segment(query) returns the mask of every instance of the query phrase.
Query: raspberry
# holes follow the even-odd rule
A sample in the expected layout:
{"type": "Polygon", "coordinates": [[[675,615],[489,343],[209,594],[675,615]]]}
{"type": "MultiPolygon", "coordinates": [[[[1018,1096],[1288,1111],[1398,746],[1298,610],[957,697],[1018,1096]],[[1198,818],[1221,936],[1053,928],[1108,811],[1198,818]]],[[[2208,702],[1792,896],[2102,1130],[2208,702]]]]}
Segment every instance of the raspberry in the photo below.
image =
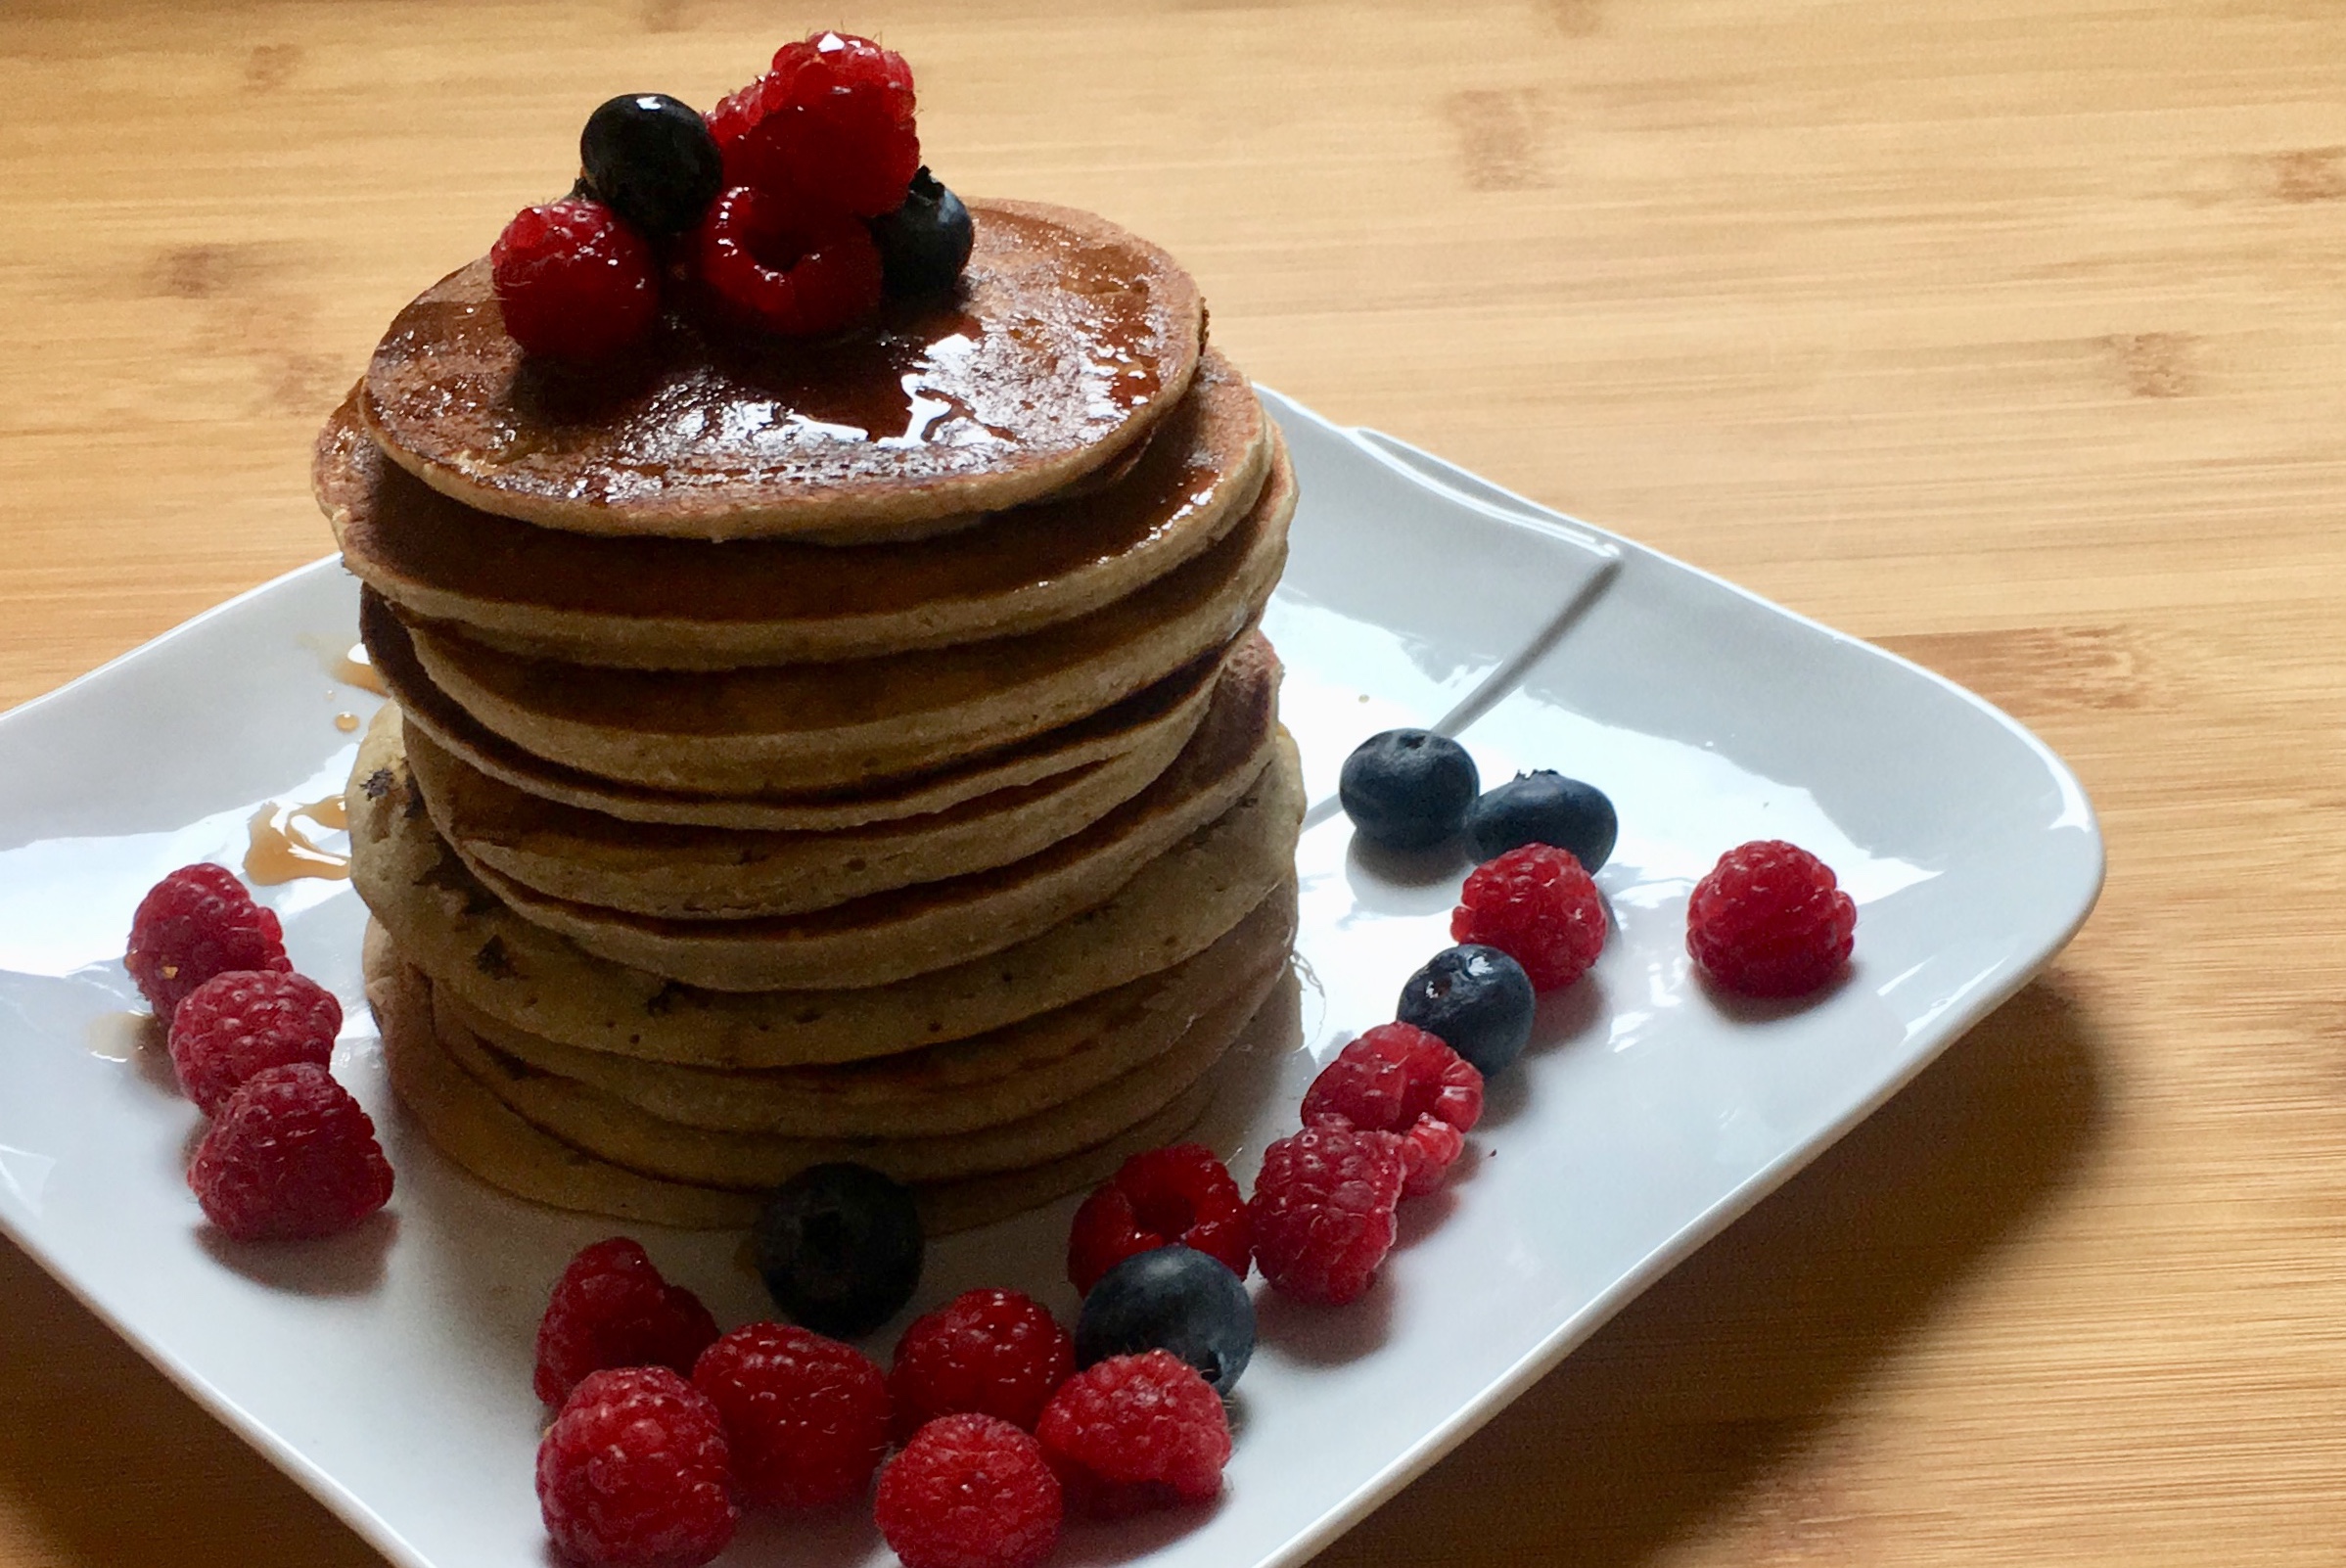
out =
{"type": "Polygon", "coordinates": [[[586,1247],[575,1256],[555,1285],[538,1328],[533,1388],[541,1402],[558,1407],[578,1383],[593,1371],[630,1366],[661,1365],[689,1376],[702,1353],[718,1337],[712,1314],[690,1290],[667,1283],[642,1247],[629,1237],[616,1236],[586,1247]]]}
{"type": "Polygon", "coordinates": [[[356,1100],[319,1064],[299,1062],[262,1070],[233,1091],[221,1105],[191,1165],[187,1178],[207,1219],[228,1235],[240,1241],[306,1239],[345,1231],[381,1208],[392,1192],[393,1175],[376,1139],[373,1124],[356,1100]]]}
{"type": "Polygon", "coordinates": [[[890,1379],[898,1436],[908,1436],[937,1416],[967,1411],[992,1415],[1031,1432],[1051,1395],[1075,1372],[1074,1340],[1043,1307],[1023,1293],[1001,1289],[975,1289],[913,1321],[897,1344],[890,1379]]]}
{"type": "Polygon", "coordinates": [[[734,1535],[739,1515],[731,1497],[727,1444],[718,1411],[709,1399],[665,1366],[596,1371],[577,1386],[541,1441],[536,1462],[536,1487],[546,1530],[563,1556],[587,1568],[697,1568],[721,1552],[734,1535]]]}
{"type": "Polygon", "coordinates": [[[1217,1495],[1233,1445],[1221,1401],[1193,1366],[1161,1349],[1137,1355],[1111,1358],[1078,1374],[1061,1389],[1043,1414],[1036,1435],[1069,1496],[1088,1512],[1117,1516],[1168,1505],[1205,1500],[1217,1495]]]}
{"type": "Polygon", "coordinates": [[[199,863],[170,872],[147,894],[135,910],[124,966],[160,1018],[168,1019],[180,1000],[212,976],[231,971],[291,971],[277,915],[256,903],[232,872],[218,864],[199,863]]]}
{"type": "Polygon", "coordinates": [[[962,1413],[941,1417],[923,1427],[882,1473],[875,1501],[875,1519],[884,1539],[906,1568],[1036,1568],[1057,1545],[1063,1515],[1062,1488],[1036,1440],[1011,1423],[984,1414],[962,1413]]]}
{"type": "Polygon", "coordinates": [[[719,103],[707,119],[723,161],[725,182],[796,199],[813,208],[870,218],[900,208],[920,161],[911,70],[900,55],[856,36],[824,31],[779,49],[768,72],[719,103]]]}
{"type": "Polygon", "coordinates": [[[788,189],[787,173],[776,156],[769,158],[779,134],[753,139],[750,134],[785,106],[786,85],[770,74],[762,74],[720,100],[704,117],[720,155],[723,186],[742,185],[788,189]]]}
{"type": "Polygon", "coordinates": [[[1307,1124],[1335,1119],[1348,1127],[1399,1133],[1405,1171],[1404,1195],[1418,1195],[1437,1189],[1463,1149],[1464,1134],[1478,1123],[1485,1099],[1482,1074],[1436,1036],[1403,1022],[1374,1027],[1353,1041],[1319,1073],[1303,1101],[1302,1114],[1307,1124]]]}
{"type": "Polygon", "coordinates": [[[1249,1209],[1257,1263],[1272,1286],[1308,1302],[1341,1306],[1366,1291],[1396,1236],[1396,1208],[1403,1189],[1405,1167],[1397,1136],[1329,1121],[1268,1145],[1249,1209]]]}
{"type": "Polygon", "coordinates": [[[1507,852],[1477,867],[1467,878],[1449,929],[1453,942],[1491,945],[1518,960],[1539,992],[1560,989],[1577,981],[1597,958],[1607,936],[1607,916],[1593,882],[1571,853],[1545,844],[1528,844],[1507,852]]]}
{"type": "Polygon", "coordinates": [[[529,353],[587,360],[607,355],[639,340],[654,324],[660,305],[657,263],[646,241],[606,205],[580,197],[523,209],[510,221],[491,250],[492,282],[508,334],[529,353]]]}
{"type": "Polygon", "coordinates": [[[793,1325],[759,1321],[732,1330],[708,1348],[691,1373],[693,1385],[714,1403],[722,1417],[741,1498],[753,1505],[819,1509],[860,1496],[889,1448],[891,1403],[887,1383],[877,1365],[852,1347],[793,1325]]]}
{"type": "Polygon", "coordinates": [[[210,1116],[237,1086],[263,1069],[302,1061],[325,1067],[342,1022],[342,1008],[333,994],[305,977],[285,971],[227,971],[209,979],[183,997],[171,1016],[168,1042],[175,1073],[184,1093],[210,1116]]]}
{"type": "Polygon", "coordinates": [[[1177,1242],[1219,1259],[1243,1280],[1250,1268],[1250,1236],[1244,1196],[1219,1160],[1201,1144],[1184,1144],[1134,1155],[1080,1207],[1072,1226],[1068,1260],[1069,1277],[1080,1293],[1088,1294],[1099,1277],[1127,1256],[1177,1242]]]}
{"type": "Polygon", "coordinates": [[[1817,989],[1837,971],[1853,950],[1856,908],[1829,867],[1804,850],[1783,841],[1754,841],[1727,852],[1694,889],[1688,904],[1687,951],[1711,978],[1725,989],[1756,996],[1795,996],[1817,989]]]}
{"type": "Polygon", "coordinates": [[[697,275],[719,311],[742,325],[786,337],[812,337],[839,331],[869,315],[881,301],[883,271],[879,253],[863,224],[852,217],[798,207],[790,197],[738,185],[719,194],[691,239],[697,275]]]}

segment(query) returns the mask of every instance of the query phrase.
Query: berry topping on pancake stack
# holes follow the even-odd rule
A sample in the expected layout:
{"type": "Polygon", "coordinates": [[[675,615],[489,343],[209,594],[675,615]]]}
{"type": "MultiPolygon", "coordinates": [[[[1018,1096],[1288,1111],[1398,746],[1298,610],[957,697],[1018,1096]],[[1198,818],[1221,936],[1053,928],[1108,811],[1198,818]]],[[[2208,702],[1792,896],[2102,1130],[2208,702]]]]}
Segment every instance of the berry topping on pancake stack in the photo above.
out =
{"type": "Polygon", "coordinates": [[[851,1164],[908,1192],[927,1232],[986,1222],[1104,1179],[1134,1152],[1177,1141],[1215,1092],[1217,1065],[1249,1031],[1282,1024],[1302,794],[1294,749],[1275,719],[1279,663],[1255,626],[1282,568],[1296,488],[1284,447],[1240,371],[1208,346],[1198,287],[1165,252],[1099,216],[1037,204],[957,197],[923,162],[911,68],[878,43],[830,31],[782,47],[767,70],[706,115],[656,92],[614,97],[586,117],[576,188],[514,217],[485,257],[452,271],[398,313],[316,446],[315,488],[362,592],[362,635],[393,700],[367,734],[349,786],[355,883],[374,914],[366,964],[395,1085],[419,1124],[453,1160],[494,1184],[552,1205],[643,1221],[744,1229],[801,1173],[851,1164]]]}

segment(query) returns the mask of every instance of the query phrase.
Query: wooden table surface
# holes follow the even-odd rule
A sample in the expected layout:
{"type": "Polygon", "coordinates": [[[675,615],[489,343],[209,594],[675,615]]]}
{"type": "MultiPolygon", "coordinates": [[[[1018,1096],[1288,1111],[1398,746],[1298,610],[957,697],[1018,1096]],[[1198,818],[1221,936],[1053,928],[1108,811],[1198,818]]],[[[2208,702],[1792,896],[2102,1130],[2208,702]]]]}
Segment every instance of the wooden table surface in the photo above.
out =
{"type": "MultiPolygon", "coordinates": [[[[2338,1564],[2346,1550],[2346,7],[2333,0],[1284,0],[870,4],[847,15],[722,0],[567,5],[9,2],[0,43],[0,707],[25,699],[330,546],[305,489],[310,436],[396,305],[570,178],[577,121],[609,93],[661,87],[706,105],[810,23],[877,31],[917,65],[928,155],[958,187],[1094,207],[1170,245],[1205,283],[1218,341],[1258,377],[1339,418],[1372,424],[1951,673],[2033,724],[2084,776],[2109,837],[2108,892],[2075,945],[1885,1111],[1633,1307],[1490,1427],[1326,1554],[1328,1563],[2338,1564]]],[[[368,1549],[161,1379],[19,1253],[0,1245],[0,1566],[371,1564],[368,1549]]]]}

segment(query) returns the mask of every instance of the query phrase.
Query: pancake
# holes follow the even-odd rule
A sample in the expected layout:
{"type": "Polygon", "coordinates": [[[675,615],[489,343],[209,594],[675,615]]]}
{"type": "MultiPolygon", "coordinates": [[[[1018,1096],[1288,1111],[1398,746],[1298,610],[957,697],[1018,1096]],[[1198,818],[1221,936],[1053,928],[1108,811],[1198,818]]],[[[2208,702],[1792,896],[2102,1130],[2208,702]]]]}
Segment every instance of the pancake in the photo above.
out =
{"type": "Polygon", "coordinates": [[[317,445],[312,482],[352,574],[414,618],[457,623],[489,646],[584,664],[662,669],[702,669],[864,657],[1019,634],[1097,610],[1188,560],[1217,540],[1249,510],[1268,471],[1268,425],[1245,378],[1210,351],[1189,392],[1113,483],[1093,493],[1055,495],[928,541],[848,548],[778,539],[714,543],[655,537],[581,537],[481,512],[439,494],[390,462],[364,432],[353,393],[328,421],[317,445]]]}
{"type": "Polygon", "coordinates": [[[649,1176],[696,1184],[754,1189],[776,1187],[809,1167],[838,1161],[863,1164],[909,1185],[1026,1169],[1100,1143],[1156,1114],[1200,1081],[1219,1063],[1269,991],[1278,971],[1266,969],[1230,987],[1158,1056],[1089,1091],[1012,1122],[943,1136],[816,1139],[707,1130],[662,1121],[588,1085],[540,1071],[488,1045],[436,1005],[435,1019],[439,1044],[466,1072],[526,1120],[573,1146],[649,1176]]]}
{"type": "Polygon", "coordinates": [[[434,830],[407,772],[391,768],[357,768],[348,792],[353,886],[411,960],[481,1011],[529,1034],[565,1044],[652,1060],[717,1068],[769,1068],[858,1061],[977,1036],[1167,969],[1209,946],[1293,875],[1294,849],[1305,804],[1299,759],[1282,731],[1268,766],[1234,808],[1150,863],[1108,901],[1005,951],[882,988],[729,993],[690,987],[599,959],[519,916],[484,889],[434,830]]]}
{"type": "Polygon", "coordinates": [[[884,892],[970,875],[1038,855],[1093,826],[1166,775],[1186,749],[1229,733],[1232,724],[1259,713],[1265,731],[1275,703],[1278,669],[1265,641],[1249,638],[1229,658],[1202,725],[1185,738],[1169,730],[1162,738],[1181,749],[1153,745],[1016,790],[998,792],[944,812],[842,831],[787,833],[640,824],[540,800],[469,768],[423,734],[402,725],[402,741],[435,824],[471,866],[547,899],[659,918],[696,920],[778,916],[822,909],[884,892]]]}
{"type": "Polygon", "coordinates": [[[1296,922],[1296,892],[1292,882],[1275,889],[1244,920],[1196,955],[1160,973],[968,1039],[843,1066],[741,1072],[650,1062],[550,1042],[483,1014],[446,987],[436,988],[435,1005],[494,1050],[550,1074],[584,1084],[662,1121],[716,1130],[817,1137],[937,1136],[1015,1121],[1097,1087],[1171,1048],[1186,1026],[1216,998],[1257,977],[1287,967],[1296,922]]]}
{"type": "Polygon", "coordinates": [[[632,822],[668,823],[763,831],[836,831],[943,811],[1143,751],[1169,759],[1179,750],[1202,717],[1226,655],[1218,649],[1109,709],[1045,734],[935,770],[892,779],[867,789],[718,796],[683,794],[620,784],[535,757],[487,730],[435,688],[414,657],[408,633],[382,598],[364,595],[359,623],[377,674],[403,711],[408,734],[420,733],[479,772],[529,795],[632,822]]]}
{"type": "Polygon", "coordinates": [[[874,324],[830,340],[789,342],[702,333],[689,319],[667,317],[639,350],[579,372],[527,357],[504,330],[483,258],[447,276],[399,312],[372,355],[360,406],[371,432],[392,460],[436,489],[480,509],[565,530],[710,539],[889,532],[1034,501],[1117,459],[1186,392],[1202,345],[1205,312],[1195,283],[1162,250],[1092,214],[1029,203],[971,202],[976,245],[955,296],[944,302],[887,304],[874,324]]]}
{"type": "MultiPolygon", "coordinates": [[[[792,915],[688,920],[637,915],[547,897],[470,857],[461,843],[452,846],[482,885],[518,913],[602,957],[697,986],[728,991],[761,991],[812,985],[846,988],[873,986],[959,963],[1025,940],[1107,899],[1151,860],[1235,805],[1267,763],[1274,743],[1276,684],[1266,676],[1234,688],[1231,701],[1216,703],[1182,754],[1148,787],[1092,824],[1031,856],[985,871],[893,890],[792,915]]],[[[362,746],[359,766],[402,767],[395,710],[386,709],[362,746]]]]}
{"type": "MultiPolygon", "coordinates": [[[[763,1194],[659,1180],[598,1159],[556,1139],[514,1113],[460,1068],[437,1044],[430,1020],[432,987],[420,972],[400,961],[377,927],[369,927],[366,988],[383,1035],[389,1077],[405,1110],[451,1162],[508,1193],[564,1210],[686,1228],[743,1230],[755,1223],[763,1194]]],[[[933,1237],[1003,1220],[1106,1179],[1129,1155],[1175,1141],[1203,1115],[1215,1092],[1209,1079],[1128,1132],[1096,1147],[1030,1170],[914,1188],[926,1234],[933,1237]]],[[[1274,994],[1240,1045],[1282,1025],[1281,993],[1289,998],[1283,1012],[1292,1014],[1293,985],[1274,994]]]]}
{"type": "Polygon", "coordinates": [[[1023,636],[851,662],[699,672],[598,669],[515,655],[487,647],[443,623],[408,625],[414,653],[430,682],[487,728],[529,752],[603,777],[657,789],[718,793],[839,787],[934,767],[1029,738],[1108,707],[1227,642],[1260,614],[1280,575],[1296,490],[1283,448],[1255,507],[1230,533],[1197,558],[1103,610],[1023,636]]]}
{"type": "MultiPolygon", "coordinates": [[[[973,874],[1035,855],[1092,826],[1162,777],[1191,738],[1169,728],[1151,745],[1017,789],[993,793],[943,812],[831,832],[778,832],[634,823],[529,796],[464,764],[412,726],[402,726],[403,744],[436,825],[469,863],[549,899],[659,918],[709,919],[778,916],[821,909],[887,891],[973,874]]],[[[1235,650],[1212,700],[1213,711],[1268,707],[1260,694],[1275,691],[1277,669],[1259,636],[1235,650]]],[[[1218,733],[1225,726],[1208,715],[1203,730],[1218,733]]]]}

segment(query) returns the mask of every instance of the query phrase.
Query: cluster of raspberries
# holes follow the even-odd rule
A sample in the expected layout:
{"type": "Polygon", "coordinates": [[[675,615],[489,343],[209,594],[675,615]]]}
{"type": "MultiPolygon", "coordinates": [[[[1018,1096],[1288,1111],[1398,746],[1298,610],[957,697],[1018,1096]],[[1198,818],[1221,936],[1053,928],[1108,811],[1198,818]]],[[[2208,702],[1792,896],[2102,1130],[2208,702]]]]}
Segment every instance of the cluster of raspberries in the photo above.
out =
{"type": "Polygon", "coordinates": [[[169,1052],[179,1086],[212,1121],[191,1163],[187,1178],[207,1220],[240,1242],[318,1238],[350,1228],[387,1203],[394,1181],[365,1112],[327,1067],[343,1016],[335,995],[292,969],[275,912],[258,905],[231,870],[201,862],[169,873],[145,896],[135,912],[124,964],[159,1020],[167,1020],[169,1052]]]}
{"type": "Polygon", "coordinates": [[[509,334],[529,353],[573,360],[601,359],[644,339],[668,301],[716,326],[792,339],[837,333],[872,314],[886,294],[920,295],[948,287],[969,254],[967,211],[921,168],[912,73],[901,56],[864,38],[827,30],[779,49],[768,70],[702,115],[667,95],[641,94],[611,100],[590,118],[581,139],[582,177],[570,197],[519,212],[491,251],[492,280],[509,334]]]}
{"type": "Polygon", "coordinates": [[[535,1390],[557,1412],[537,1454],[537,1489],[545,1525],[560,1553],[586,1568],[690,1568],[723,1550],[746,1509],[829,1509],[869,1497],[878,1528],[907,1568],[1033,1568],[1051,1553],[1070,1506],[1104,1515],[1211,1499],[1232,1445],[1221,1400],[1189,1364],[1163,1351],[1108,1358],[1078,1371],[1073,1339],[1036,1301],[1011,1290],[972,1290],[917,1320],[904,1331],[888,1373],[854,1347],[794,1325],[758,1321],[722,1334],[692,1293],[666,1282],[637,1242],[616,1237],[580,1251],[556,1285],[538,1333],[535,1390]]]}
{"type": "MultiPolygon", "coordinates": [[[[1034,1568],[1051,1553],[1069,1509],[1110,1516],[1213,1498],[1232,1444],[1218,1386],[1168,1343],[1220,1339],[1219,1387],[1225,1391],[1254,1342],[1241,1281],[1258,1265],[1272,1289],[1313,1304],[1343,1306],[1368,1291],[1395,1240],[1401,1202],[1439,1189],[1484,1109],[1484,1072],[1433,1031],[1398,1020],[1369,1029],[1326,1064],[1302,1101],[1303,1130],[1267,1147],[1250,1199],[1212,1151],[1191,1143],[1135,1155],[1079,1208],[1069,1239],[1068,1277],[1089,1300],[1076,1337],[1028,1295],[1001,1289],[968,1291],[907,1328],[887,1373],[854,1348],[801,1327],[756,1322],[723,1335],[694,1296],[665,1282],[638,1245],[621,1237],[582,1251],[557,1286],[539,1333],[536,1392],[561,1410],[539,1450],[538,1490],[547,1529],[564,1555],[590,1568],[707,1562],[730,1542],[743,1508],[820,1508],[870,1497],[876,1525],[906,1568],[1034,1568]],[[1166,1248],[1223,1280],[1221,1300],[1156,1298],[1123,1264],[1166,1248]],[[1133,1354],[1108,1354],[1093,1341],[1095,1308],[1117,1295],[1119,1312],[1186,1326],[1133,1354]]],[[[1531,993],[1573,984],[1601,951],[1608,921],[1591,880],[1571,853],[1537,843],[1499,853],[1469,876],[1451,931],[1520,966],[1521,1008],[1461,979],[1448,1013],[1463,1045],[1503,1068],[1523,1040],[1493,1044],[1492,1011],[1507,1012],[1517,1038],[1529,1031],[1531,993]]],[[[1714,944],[1707,969],[1757,992],[1826,972],[1847,956],[1850,904],[1825,868],[1790,846],[1769,843],[1732,851],[1697,890],[1691,929],[1714,944]]]]}
{"type": "Polygon", "coordinates": [[[1072,1228],[1068,1264],[1070,1282],[1086,1295],[1115,1265],[1140,1252],[1177,1244],[1218,1259],[1242,1280],[1254,1265],[1273,1287],[1302,1300],[1328,1305],[1346,1304],[1365,1292],[1395,1241],[1400,1201],[1438,1189],[1483,1111],[1483,1075],[1438,1037],[1396,1022],[1363,1033],[1322,1070],[1303,1100],[1303,1130],[1268,1145],[1250,1200],[1213,1153],[1194,1143],[1135,1156],[1080,1207],[1072,1228]]]}
{"type": "MultiPolygon", "coordinates": [[[[1595,963],[1610,930],[1605,907],[1591,877],[1569,851],[1534,842],[1505,851],[1469,873],[1451,920],[1452,959],[1485,947],[1515,961],[1529,982],[1511,1043],[1492,1044],[1490,1013],[1508,1010],[1496,990],[1455,1008],[1430,1005],[1423,1015],[1459,1043],[1406,1020],[1371,1027],[1325,1066],[1303,1099],[1303,1130],[1267,1146],[1251,1202],[1235,1210],[1235,1183],[1193,1176],[1182,1185],[1177,1169],[1121,1176],[1080,1210],[1070,1252],[1070,1277],[1082,1290],[1123,1256],[1176,1241],[1220,1258],[1244,1277],[1248,1253],[1273,1288],[1308,1301],[1338,1306],[1365,1293],[1396,1238],[1399,1202],[1439,1188],[1483,1112],[1485,1072],[1461,1052],[1474,1052],[1495,1072],[1511,1062],[1530,1030],[1530,994],[1570,987],[1595,963]]],[[[1725,989],[1763,997],[1800,995],[1824,984],[1852,952],[1856,906],[1821,860],[1787,843],[1762,840],[1728,852],[1695,889],[1689,904],[1688,948],[1704,972],[1725,989]]],[[[1438,959],[1404,990],[1402,1010],[1409,1014],[1427,976],[1445,967],[1438,959]]]]}
{"type": "MultiPolygon", "coordinates": [[[[870,1495],[875,1523],[906,1568],[1033,1568],[1052,1552],[1067,1511],[1110,1517],[1209,1499],[1219,1492],[1232,1442],[1221,1395],[1191,1361],[1159,1345],[1127,1355],[1085,1350],[1032,1297],[1006,1289],[971,1290],[910,1324],[887,1373],[854,1347],[798,1326],[759,1321],[723,1333],[694,1294],[666,1281],[638,1243],[621,1236],[579,1252],[555,1287],[538,1334],[534,1392],[560,1410],[539,1448],[536,1482],[545,1525],[559,1551],[585,1568],[706,1563],[731,1541],[744,1509],[836,1507],[870,1495]]],[[[1187,1248],[1227,1268],[1230,1290],[1259,1263],[1272,1287],[1314,1303],[1349,1303],[1366,1290],[1394,1240],[1399,1202],[1438,1187],[1483,1109],[1482,1075],[1435,1036],[1399,1022],[1366,1032],[1324,1069],[1304,1101],[1305,1130],[1269,1147],[1251,1202],[1213,1153],[1194,1143],[1135,1155],[1081,1207],[1070,1237],[1069,1273],[1087,1296],[1122,1261],[1162,1248],[1187,1248]]]]}

